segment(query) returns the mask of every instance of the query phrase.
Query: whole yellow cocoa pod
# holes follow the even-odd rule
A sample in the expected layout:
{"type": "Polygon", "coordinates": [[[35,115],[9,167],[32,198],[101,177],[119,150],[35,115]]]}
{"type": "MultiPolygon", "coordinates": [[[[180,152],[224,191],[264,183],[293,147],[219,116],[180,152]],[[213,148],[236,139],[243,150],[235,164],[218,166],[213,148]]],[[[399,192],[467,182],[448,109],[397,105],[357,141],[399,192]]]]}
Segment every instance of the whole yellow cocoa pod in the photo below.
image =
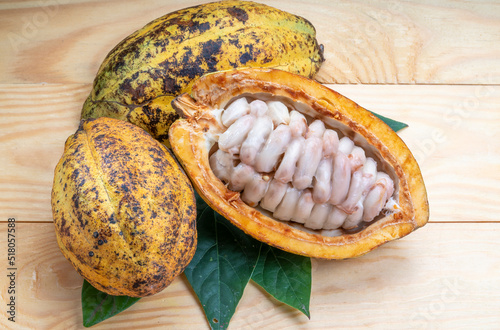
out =
{"type": "Polygon", "coordinates": [[[58,243],[63,254],[86,280],[96,288],[111,295],[124,295],[136,297],[151,295],[165,288],[176,276],[180,274],[191,260],[196,248],[196,205],[192,188],[186,176],[178,165],[168,149],[143,130],[127,122],[108,118],[101,118],[82,121],[76,133],[67,139],[63,156],[56,167],[52,195],[52,209],[58,243]]]}
{"type": "Polygon", "coordinates": [[[272,67],[310,77],[316,73],[324,60],[322,47],[317,43],[315,30],[311,23],[305,19],[263,4],[247,1],[221,1],[187,8],[168,14],[153,21],[124,39],[107,55],[100,68],[95,79],[93,88],[83,107],[82,119],[105,116],[128,121],[144,129],[161,142],[168,145],[168,128],[178,117],[170,104],[174,97],[189,90],[192,81],[206,73],[241,67],[272,67]]]}

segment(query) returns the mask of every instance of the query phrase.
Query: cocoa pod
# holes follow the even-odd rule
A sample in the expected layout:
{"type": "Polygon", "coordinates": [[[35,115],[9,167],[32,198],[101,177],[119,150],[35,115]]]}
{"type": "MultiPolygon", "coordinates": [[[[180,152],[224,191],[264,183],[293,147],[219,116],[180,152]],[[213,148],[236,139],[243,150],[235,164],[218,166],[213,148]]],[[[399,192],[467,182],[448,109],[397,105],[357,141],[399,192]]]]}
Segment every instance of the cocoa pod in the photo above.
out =
{"type": "Polygon", "coordinates": [[[101,65],[94,81],[93,88],[82,109],[82,119],[104,116],[126,120],[143,128],[159,141],[168,145],[168,127],[178,118],[170,103],[175,96],[188,91],[193,80],[206,73],[241,67],[273,67],[311,77],[316,73],[324,60],[322,47],[317,43],[315,30],[310,22],[303,18],[266,5],[249,1],[238,1],[230,0],[204,4],[183,9],[165,15],[149,23],[120,42],[106,57],[101,65]]]}
{"type": "Polygon", "coordinates": [[[192,258],[196,248],[196,206],[193,189],[188,179],[168,149],[143,130],[127,122],[104,117],[82,121],[76,133],[67,139],[63,155],[56,167],[52,193],[52,209],[58,244],[63,254],[86,280],[97,289],[112,295],[125,295],[135,297],[147,296],[160,291],[182,272],[192,258]]]}
{"type": "Polygon", "coordinates": [[[170,127],[170,141],[172,149],[190,177],[196,189],[209,205],[246,233],[266,243],[290,252],[317,258],[340,259],[362,255],[384,243],[405,236],[428,222],[429,212],[426,190],[418,164],[408,148],[393,130],[371,113],[347,98],[308,78],[279,70],[260,68],[253,68],[207,74],[193,83],[191,95],[184,94],[173,100],[173,105],[182,118],[170,127]],[[294,138],[312,141],[293,157],[286,154],[287,149],[293,150],[294,138]],[[258,129],[264,112],[276,121],[272,132],[258,129]],[[253,108],[237,110],[232,109],[242,98],[261,103],[253,108]],[[315,184],[323,179],[330,184],[331,195],[315,192],[315,184]],[[276,106],[276,101],[290,111],[289,119],[275,110],[276,106]],[[292,173],[280,172],[282,164],[287,162],[292,159],[292,173]],[[349,170],[336,175],[335,167],[349,170]],[[241,114],[233,123],[232,111],[241,114]],[[336,142],[331,138],[335,133],[341,139],[336,142]],[[244,148],[253,145],[255,154],[244,148]],[[258,109],[267,103],[267,110],[258,109]],[[324,142],[318,145],[319,136],[324,142]],[[266,199],[267,191],[272,197],[266,199]]]}

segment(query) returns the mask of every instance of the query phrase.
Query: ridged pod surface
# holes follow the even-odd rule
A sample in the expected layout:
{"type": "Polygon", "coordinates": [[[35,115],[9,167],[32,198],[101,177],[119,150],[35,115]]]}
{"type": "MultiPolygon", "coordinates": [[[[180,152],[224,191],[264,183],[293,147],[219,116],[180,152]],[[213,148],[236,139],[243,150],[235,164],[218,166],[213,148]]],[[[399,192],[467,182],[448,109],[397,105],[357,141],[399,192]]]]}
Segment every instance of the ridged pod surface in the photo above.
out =
{"type": "MultiPolygon", "coordinates": [[[[307,256],[328,259],[343,259],[362,255],[384,243],[404,236],[427,223],[429,212],[426,190],[418,164],[405,144],[391,128],[364,108],[330,89],[308,78],[279,70],[260,68],[253,68],[207,74],[193,83],[191,95],[184,94],[174,99],[173,104],[183,119],[176,121],[170,128],[170,141],[172,149],[190,177],[196,189],[209,205],[246,233],[266,243],[290,252],[307,256]],[[363,149],[366,155],[376,160],[379,171],[386,173],[394,183],[394,188],[390,194],[393,205],[368,222],[355,228],[335,229],[333,234],[327,230],[311,230],[296,222],[280,221],[267,211],[264,206],[250,205],[244,202],[247,187],[255,191],[255,180],[249,180],[242,194],[229,189],[236,181],[223,182],[223,173],[215,174],[210,161],[212,155],[221,150],[227,128],[223,123],[225,111],[242,96],[252,100],[277,101],[307,117],[308,122],[321,121],[324,125],[363,149]]],[[[277,173],[276,167],[262,170],[262,180],[269,182],[277,173]]],[[[298,213],[300,203],[287,203],[288,189],[281,203],[298,213]]],[[[247,138],[239,151],[228,151],[242,156],[245,142],[252,139],[250,130],[247,138]]],[[[261,150],[271,145],[272,133],[261,150]]],[[[277,132],[284,125],[280,125],[272,132],[277,132]]],[[[221,163],[222,169],[229,167],[221,163]]]]}
{"type": "Polygon", "coordinates": [[[76,133],[67,139],[63,156],[56,167],[52,195],[52,207],[57,239],[61,251],[83,277],[96,288],[111,295],[124,295],[138,297],[150,295],[160,291],[182,272],[192,258],[196,248],[196,214],[194,193],[188,179],[168,149],[143,130],[127,122],[108,118],[101,118],[82,121],[76,133]]]}
{"type": "Polygon", "coordinates": [[[305,19],[263,4],[247,1],[221,1],[183,9],[166,15],[151,22],[122,41],[107,55],[98,72],[90,95],[83,106],[82,118],[94,118],[104,116],[126,120],[144,129],[161,142],[168,144],[168,127],[178,118],[170,103],[175,96],[188,91],[191,82],[205,73],[240,67],[272,67],[310,77],[316,73],[324,59],[322,49],[315,37],[315,30],[311,23],[305,19]]]}

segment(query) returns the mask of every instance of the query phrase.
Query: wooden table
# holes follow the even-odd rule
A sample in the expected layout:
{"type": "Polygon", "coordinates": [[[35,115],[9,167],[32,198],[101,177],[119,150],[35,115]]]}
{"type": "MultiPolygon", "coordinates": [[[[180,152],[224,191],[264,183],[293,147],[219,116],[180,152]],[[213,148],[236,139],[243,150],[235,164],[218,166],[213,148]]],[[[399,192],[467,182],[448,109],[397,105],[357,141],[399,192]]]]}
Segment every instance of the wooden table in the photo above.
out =
{"type": "MultiPolygon", "coordinates": [[[[319,41],[325,45],[326,61],[317,78],[370,110],[410,124],[400,135],[419,160],[428,191],[431,213],[429,224],[401,240],[390,243],[360,258],[333,262],[313,260],[313,282],[310,319],[271,298],[254,284],[248,286],[231,322],[232,328],[395,328],[500,328],[500,4],[495,1],[412,1],[289,1],[273,0],[263,2],[305,17],[316,26],[319,41]]],[[[82,104],[88,93],[99,65],[109,50],[124,37],[159,15],[202,2],[157,1],[28,0],[24,1],[2,1],[0,9],[0,247],[2,256],[0,275],[0,329],[61,329],[82,328],[80,297],[82,279],[60,252],[55,239],[50,203],[53,170],[62,152],[65,139],[76,130],[82,104]],[[6,313],[8,300],[7,232],[10,217],[16,220],[16,323],[8,322],[6,313]]],[[[143,299],[126,311],[98,325],[96,329],[182,328],[201,329],[208,327],[200,306],[185,277],[181,276],[160,294],[143,299]]]]}

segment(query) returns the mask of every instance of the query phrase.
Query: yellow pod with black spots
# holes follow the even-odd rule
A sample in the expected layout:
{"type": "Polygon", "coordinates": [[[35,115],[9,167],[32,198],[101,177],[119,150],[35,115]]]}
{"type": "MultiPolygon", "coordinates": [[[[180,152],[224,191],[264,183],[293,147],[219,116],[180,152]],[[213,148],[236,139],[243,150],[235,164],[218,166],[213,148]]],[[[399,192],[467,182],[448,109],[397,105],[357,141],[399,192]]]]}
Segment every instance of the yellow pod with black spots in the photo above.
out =
{"type": "Polygon", "coordinates": [[[125,295],[135,297],[147,296],[160,291],[170,284],[175,277],[181,273],[193,257],[196,247],[196,207],[193,190],[188,179],[168,149],[143,130],[127,122],[108,118],[100,118],[82,121],[76,133],[67,139],[63,155],[56,167],[52,193],[52,210],[58,244],[63,254],[92,286],[111,295],[125,295]]]}
{"type": "Polygon", "coordinates": [[[94,82],[93,88],[82,109],[82,119],[105,116],[128,121],[144,129],[161,142],[168,145],[168,128],[178,118],[170,103],[174,97],[189,90],[191,82],[205,73],[241,67],[272,67],[310,77],[316,73],[324,60],[322,47],[317,42],[315,29],[311,23],[303,18],[269,6],[249,1],[220,1],[187,8],[170,13],[151,22],[122,41],[109,53],[101,65],[94,82]]]}

